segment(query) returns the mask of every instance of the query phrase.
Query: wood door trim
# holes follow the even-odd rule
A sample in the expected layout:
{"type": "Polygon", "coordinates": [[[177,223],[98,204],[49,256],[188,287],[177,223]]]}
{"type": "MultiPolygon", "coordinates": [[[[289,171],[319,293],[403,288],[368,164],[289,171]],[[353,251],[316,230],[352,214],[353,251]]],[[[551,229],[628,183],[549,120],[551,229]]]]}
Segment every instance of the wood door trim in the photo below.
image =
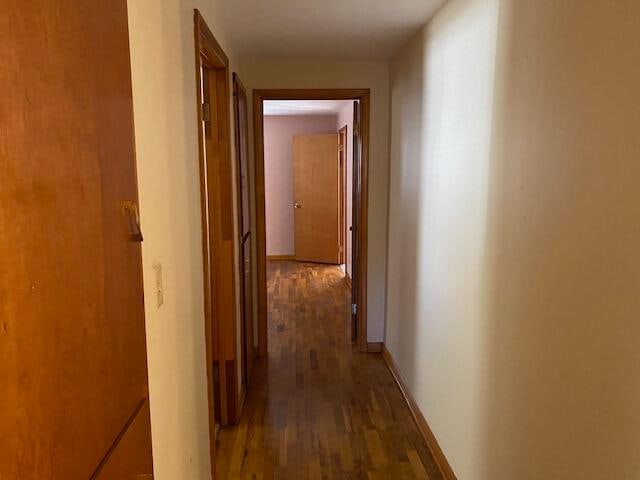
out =
{"type": "Polygon", "coordinates": [[[344,148],[339,153],[341,162],[339,166],[339,193],[341,197],[339,204],[339,223],[340,227],[339,236],[339,247],[341,250],[339,254],[340,263],[345,264],[345,272],[346,274],[347,254],[347,175],[348,127],[345,125],[337,131],[339,136],[338,144],[344,148]],[[341,142],[344,138],[344,143],[341,142]]]}
{"type": "Polygon", "coordinates": [[[369,159],[370,101],[370,89],[258,89],[253,91],[254,157],[254,169],[256,204],[257,283],[259,352],[261,356],[266,356],[268,351],[267,339],[266,248],[264,157],[263,100],[360,100],[362,115],[360,131],[362,136],[362,145],[360,175],[361,180],[360,223],[358,231],[359,261],[358,270],[359,291],[358,308],[358,330],[356,343],[360,352],[367,352],[367,267],[368,219],[368,181],[369,159]]]}
{"type": "MultiPolygon", "coordinates": [[[[235,305],[235,280],[232,285],[233,309],[234,314],[230,315],[233,331],[233,341],[231,345],[219,345],[221,335],[216,335],[218,340],[214,343],[214,332],[219,332],[220,327],[230,328],[228,325],[219,324],[221,319],[214,319],[213,292],[216,287],[213,276],[213,264],[208,246],[212,241],[206,227],[202,229],[204,286],[205,339],[206,346],[207,390],[209,413],[209,432],[211,468],[211,476],[215,479],[215,452],[216,436],[214,380],[214,352],[223,351],[234,360],[226,360],[222,356],[219,365],[220,376],[229,374],[237,378],[237,368],[227,368],[230,361],[234,367],[237,359],[235,305]]],[[[222,88],[224,100],[218,107],[223,110],[222,128],[228,134],[221,160],[231,166],[230,133],[229,59],[206,23],[199,11],[194,9],[195,64],[197,125],[201,126],[204,120],[202,107],[203,101],[201,86],[203,78],[201,68],[223,71],[224,78],[222,88]]],[[[205,152],[205,139],[203,129],[198,127],[198,158],[200,170],[201,210],[203,226],[209,225],[208,208],[208,199],[205,179],[207,175],[205,152]]],[[[238,393],[236,387],[227,392],[228,399],[221,396],[221,407],[228,404],[238,405],[238,393]]],[[[237,385],[232,377],[225,385],[237,385]]],[[[235,235],[231,235],[234,239],[232,248],[235,249],[235,235]]],[[[235,410],[233,414],[235,422],[235,410]]]]}

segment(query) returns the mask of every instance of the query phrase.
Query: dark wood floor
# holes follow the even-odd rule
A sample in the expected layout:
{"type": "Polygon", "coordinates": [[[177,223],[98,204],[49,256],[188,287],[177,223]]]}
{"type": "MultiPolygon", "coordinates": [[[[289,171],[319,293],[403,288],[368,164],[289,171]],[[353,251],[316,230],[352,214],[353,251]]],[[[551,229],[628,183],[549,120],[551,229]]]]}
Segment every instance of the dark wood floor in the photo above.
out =
{"type": "Polygon", "coordinates": [[[259,361],[240,425],[221,431],[217,448],[217,479],[420,479],[441,480],[429,451],[418,432],[399,390],[380,355],[357,353],[350,344],[350,294],[338,267],[280,261],[268,263],[269,337],[269,358],[259,361]]]}

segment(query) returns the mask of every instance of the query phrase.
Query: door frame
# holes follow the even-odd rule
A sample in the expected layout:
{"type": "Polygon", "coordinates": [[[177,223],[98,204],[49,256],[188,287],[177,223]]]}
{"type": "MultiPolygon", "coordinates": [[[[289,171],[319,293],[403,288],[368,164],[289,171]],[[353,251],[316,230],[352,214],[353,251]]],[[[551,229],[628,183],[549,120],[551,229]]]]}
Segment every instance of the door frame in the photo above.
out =
{"type": "Polygon", "coordinates": [[[347,252],[347,175],[348,127],[345,125],[338,130],[339,160],[339,227],[339,259],[340,263],[345,265],[345,276],[346,274],[347,252]]]}
{"type": "Polygon", "coordinates": [[[220,424],[224,426],[236,423],[239,415],[239,400],[237,366],[238,362],[235,288],[236,262],[236,244],[233,209],[233,174],[231,154],[231,108],[229,59],[209,28],[199,11],[195,8],[194,16],[196,100],[198,143],[198,159],[200,174],[204,287],[204,306],[208,404],[209,408],[209,431],[211,466],[211,476],[215,479],[216,408],[220,413],[220,424]],[[217,102],[210,105],[209,118],[216,118],[214,129],[217,152],[209,157],[220,160],[215,167],[207,162],[205,130],[202,126],[205,121],[202,81],[205,70],[209,79],[209,87],[214,82],[217,102]],[[219,398],[215,394],[216,376],[220,390],[219,398]],[[219,193],[219,199],[215,199],[209,192],[224,192],[228,194],[219,193]],[[231,232],[230,245],[227,235],[230,228],[231,232]],[[216,202],[222,205],[229,208],[218,208],[216,202]]]}
{"type": "Polygon", "coordinates": [[[360,224],[357,229],[357,242],[359,250],[359,263],[353,266],[354,275],[358,275],[359,287],[357,303],[358,307],[358,318],[356,346],[362,352],[368,352],[367,333],[367,251],[368,229],[368,182],[369,160],[370,98],[370,89],[259,89],[253,91],[254,158],[255,197],[257,261],[258,335],[260,356],[266,356],[268,352],[268,320],[266,262],[265,187],[264,174],[264,120],[263,101],[268,100],[358,100],[361,106],[362,118],[359,126],[353,126],[360,131],[362,149],[360,157],[360,224]]]}

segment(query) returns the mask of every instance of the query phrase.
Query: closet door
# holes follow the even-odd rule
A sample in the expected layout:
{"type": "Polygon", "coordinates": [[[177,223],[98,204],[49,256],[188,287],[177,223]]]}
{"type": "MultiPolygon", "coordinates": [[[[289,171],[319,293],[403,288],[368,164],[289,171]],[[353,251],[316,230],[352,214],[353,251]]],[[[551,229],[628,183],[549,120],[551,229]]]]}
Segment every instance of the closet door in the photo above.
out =
{"type": "Polygon", "coordinates": [[[0,423],[0,478],[28,480],[57,479],[73,480],[150,478],[152,471],[140,241],[133,133],[131,85],[126,0],[99,2],[87,0],[4,0],[0,20],[0,238],[0,423]]]}

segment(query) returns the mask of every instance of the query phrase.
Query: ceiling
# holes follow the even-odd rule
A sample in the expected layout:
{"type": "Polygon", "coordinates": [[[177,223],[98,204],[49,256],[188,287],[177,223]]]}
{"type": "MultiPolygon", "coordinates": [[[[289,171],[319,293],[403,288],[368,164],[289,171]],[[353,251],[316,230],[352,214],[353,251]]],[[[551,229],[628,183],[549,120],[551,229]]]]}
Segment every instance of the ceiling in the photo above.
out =
{"type": "Polygon", "coordinates": [[[415,34],[446,0],[218,0],[214,0],[214,13],[225,27],[233,45],[240,55],[259,57],[297,57],[306,56],[339,59],[366,59],[387,60],[415,34]]]}
{"type": "Polygon", "coordinates": [[[268,100],[263,102],[263,109],[264,115],[336,115],[352,102],[352,100],[268,100]]]}

